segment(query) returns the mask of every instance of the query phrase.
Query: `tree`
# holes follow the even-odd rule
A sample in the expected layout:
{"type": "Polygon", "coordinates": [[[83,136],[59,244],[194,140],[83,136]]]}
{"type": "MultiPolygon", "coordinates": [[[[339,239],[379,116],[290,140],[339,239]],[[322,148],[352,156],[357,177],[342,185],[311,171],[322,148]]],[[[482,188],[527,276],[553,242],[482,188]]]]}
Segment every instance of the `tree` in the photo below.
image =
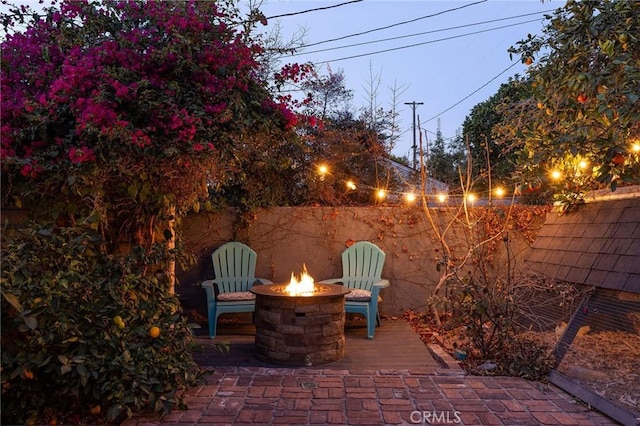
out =
{"type": "Polygon", "coordinates": [[[462,130],[462,140],[468,140],[470,154],[473,162],[472,171],[478,179],[477,186],[483,189],[488,189],[488,175],[490,171],[493,182],[501,182],[505,183],[510,181],[516,168],[517,151],[509,149],[509,145],[500,140],[496,139],[495,132],[496,127],[504,120],[504,112],[531,98],[531,92],[530,83],[516,75],[515,79],[511,77],[508,82],[501,85],[496,94],[492,95],[489,99],[474,106],[469,114],[465,119],[462,130]]]}
{"type": "Polygon", "coordinates": [[[316,76],[303,84],[309,100],[303,107],[303,114],[307,119],[306,126],[300,126],[299,130],[306,138],[313,169],[323,165],[329,167],[329,172],[309,178],[306,183],[309,190],[307,202],[335,205],[348,204],[369,204],[374,201],[374,189],[381,188],[392,191],[398,188],[399,184],[387,164],[388,152],[396,137],[397,128],[395,108],[389,112],[377,106],[376,99],[377,82],[372,82],[369,94],[369,107],[361,110],[359,115],[349,107],[353,92],[346,88],[345,79],[342,71],[334,73],[330,71],[329,76],[316,76]]]}
{"type": "Polygon", "coordinates": [[[344,72],[340,70],[334,73],[330,68],[327,76],[318,75],[314,78],[306,80],[302,86],[303,91],[312,94],[313,101],[307,104],[304,111],[308,115],[314,116],[321,120],[324,120],[341,112],[347,109],[350,101],[353,97],[353,91],[346,88],[344,72]]]}
{"type": "Polygon", "coordinates": [[[449,144],[446,143],[442,135],[440,125],[440,121],[438,118],[438,126],[436,132],[436,137],[432,144],[429,146],[426,163],[429,177],[439,180],[453,187],[458,187],[460,183],[458,166],[461,166],[461,161],[464,156],[460,154],[463,151],[452,151],[449,144]]]}
{"type": "Polygon", "coordinates": [[[532,82],[533,98],[527,107],[514,111],[506,120],[511,123],[503,132],[502,140],[523,149],[523,170],[545,176],[552,167],[565,173],[564,190],[573,193],[573,199],[579,201],[582,190],[608,185],[614,191],[620,182],[640,182],[640,165],[637,146],[640,136],[640,94],[637,87],[640,76],[640,39],[636,30],[640,27],[640,3],[626,0],[578,2],[571,0],[551,16],[547,16],[548,22],[541,36],[530,36],[510,49],[511,54],[520,55],[524,63],[529,64],[528,75],[532,82]]]}

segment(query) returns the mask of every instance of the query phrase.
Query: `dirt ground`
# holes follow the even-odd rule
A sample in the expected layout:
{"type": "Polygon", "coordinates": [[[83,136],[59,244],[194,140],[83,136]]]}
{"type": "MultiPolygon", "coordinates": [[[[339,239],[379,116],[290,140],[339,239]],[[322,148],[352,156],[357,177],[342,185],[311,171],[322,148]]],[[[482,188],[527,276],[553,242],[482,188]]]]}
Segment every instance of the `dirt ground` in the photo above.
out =
{"type": "MultiPolygon", "coordinates": [[[[633,333],[614,331],[604,331],[595,333],[589,333],[574,339],[558,368],[559,372],[571,378],[601,396],[622,407],[640,413],[640,335],[633,333]]],[[[550,345],[555,345],[557,337],[554,333],[537,333],[529,332],[530,337],[535,337],[550,345]]]]}
{"type": "MultiPolygon", "coordinates": [[[[603,331],[578,336],[574,339],[557,370],[564,375],[623,408],[640,413],[640,335],[636,333],[615,331],[603,331]]],[[[436,343],[453,356],[456,338],[454,333],[438,333],[432,326],[427,315],[414,312],[406,312],[403,316],[411,325],[425,343],[436,343]]],[[[552,352],[558,338],[557,333],[552,332],[531,332],[521,333],[527,338],[544,345],[552,352]]],[[[477,374],[477,369],[462,361],[461,365],[470,374],[477,374]]]]}

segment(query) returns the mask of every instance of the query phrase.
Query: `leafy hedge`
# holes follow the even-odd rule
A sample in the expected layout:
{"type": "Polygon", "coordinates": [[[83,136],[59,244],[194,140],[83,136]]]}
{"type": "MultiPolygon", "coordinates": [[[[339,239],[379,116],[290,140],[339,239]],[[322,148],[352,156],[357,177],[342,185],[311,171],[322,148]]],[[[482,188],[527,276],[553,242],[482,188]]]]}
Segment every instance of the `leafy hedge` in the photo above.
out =
{"type": "Polygon", "coordinates": [[[2,375],[2,424],[31,423],[46,421],[77,423],[82,419],[106,417],[106,421],[118,421],[136,411],[149,410],[165,412],[182,404],[180,390],[197,383],[201,375],[189,352],[193,335],[181,314],[178,298],[167,291],[168,282],[162,274],[145,274],[145,269],[162,257],[161,247],[149,252],[135,249],[126,257],[105,255],[101,238],[96,232],[74,228],[44,228],[31,223],[18,229],[5,229],[2,238],[2,375]],[[159,337],[150,331],[153,326],[160,328],[159,337]],[[54,418],[68,412],[66,418],[54,418]]]}

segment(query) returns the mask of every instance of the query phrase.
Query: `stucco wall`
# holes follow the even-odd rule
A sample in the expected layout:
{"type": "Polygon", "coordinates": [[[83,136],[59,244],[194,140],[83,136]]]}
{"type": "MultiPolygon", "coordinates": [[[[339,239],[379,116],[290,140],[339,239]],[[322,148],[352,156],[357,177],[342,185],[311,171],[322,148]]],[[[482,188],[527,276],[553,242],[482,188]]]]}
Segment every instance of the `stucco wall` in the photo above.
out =
{"type": "MultiPolygon", "coordinates": [[[[212,277],[210,253],[226,241],[236,240],[248,243],[258,254],[256,275],[277,282],[287,282],[292,272],[300,273],[304,263],[310,275],[317,281],[341,276],[341,255],[348,241],[368,240],[378,245],[387,254],[383,276],[391,281],[391,286],[383,291],[382,313],[398,316],[407,309],[426,310],[427,298],[431,295],[439,277],[436,265],[442,251],[436,235],[423,210],[418,207],[394,206],[390,207],[306,207],[276,208],[259,211],[248,227],[234,226],[235,217],[231,211],[221,214],[200,214],[191,216],[184,220],[182,230],[186,248],[197,256],[199,262],[187,271],[178,271],[179,285],[178,289],[186,309],[196,309],[205,316],[204,293],[197,285],[199,281],[212,277]]],[[[481,242],[484,223],[475,223],[473,233],[464,232],[460,222],[454,221],[453,226],[446,231],[446,238],[456,256],[463,256],[471,245],[481,242]]],[[[501,237],[493,242],[491,274],[506,273],[506,253],[504,241],[501,237]]],[[[511,230],[508,234],[511,253],[515,256],[516,267],[529,247],[518,231],[511,230]]],[[[429,209],[436,228],[443,233],[455,214],[463,214],[455,209],[429,209]]],[[[474,268],[478,265],[471,261],[467,267],[474,268]]]]}

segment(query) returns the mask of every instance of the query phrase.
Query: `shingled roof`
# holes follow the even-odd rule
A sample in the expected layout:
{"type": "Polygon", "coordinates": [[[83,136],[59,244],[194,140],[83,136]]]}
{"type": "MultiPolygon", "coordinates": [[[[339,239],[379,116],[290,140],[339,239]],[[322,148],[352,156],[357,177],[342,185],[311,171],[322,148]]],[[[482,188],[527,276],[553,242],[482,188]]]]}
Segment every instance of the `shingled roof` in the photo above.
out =
{"type": "Polygon", "coordinates": [[[526,260],[527,267],[546,276],[562,281],[601,287],[636,293],[640,293],[640,187],[619,188],[620,193],[610,193],[606,195],[598,192],[587,198],[588,202],[574,211],[561,215],[556,212],[547,213],[546,221],[537,237],[526,260]]]}

